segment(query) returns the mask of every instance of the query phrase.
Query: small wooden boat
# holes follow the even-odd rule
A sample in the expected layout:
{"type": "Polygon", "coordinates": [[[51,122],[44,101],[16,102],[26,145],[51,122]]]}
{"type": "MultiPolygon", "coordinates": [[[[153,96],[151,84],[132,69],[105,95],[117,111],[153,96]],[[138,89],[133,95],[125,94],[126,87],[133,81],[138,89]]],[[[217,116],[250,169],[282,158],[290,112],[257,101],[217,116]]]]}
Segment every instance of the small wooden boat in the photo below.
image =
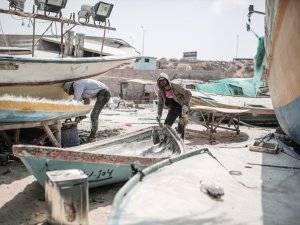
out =
{"type": "Polygon", "coordinates": [[[223,148],[204,149],[184,154],[173,159],[171,164],[166,160],[151,166],[143,170],[143,177],[138,173],[128,181],[119,191],[114,199],[108,225],[149,224],[180,225],[219,224],[225,225],[232,224],[258,225],[269,224],[298,224],[300,219],[299,209],[300,196],[298,192],[300,177],[300,161],[283,153],[276,155],[272,154],[249,151],[247,147],[228,146],[223,148]]]}
{"type": "Polygon", "coordinates": [[[174,131],[168,128],[150,127],[135,132],[104,140],[79,146],[68,148],[59,148],[25,145],[13,145],[13,153],[20,158],[27,168],[35,177],[43,187],[46,179],[46,171],[70,169],[79,169],[89,176],[89,188],[111,184],[128,180],[132,175],[142,169],[167,158],[171,160],[175,156],[182,154],[184,150],[184,146],[181,140],[174,131]]]}
{"type": "Polygon", "coordinates": [[[6,96],[0,96],[0,124],[7,123],[20,123],[33,122],[58,119],[59,120],[66,119],[87,114],[89,113],[92,107],[91,105],[84,105],[81,103],[75,101],[59,100],[55,100],[39,99],[27,97],[28,98],[22,97],[10,96],[4,95],[6,96]]]}

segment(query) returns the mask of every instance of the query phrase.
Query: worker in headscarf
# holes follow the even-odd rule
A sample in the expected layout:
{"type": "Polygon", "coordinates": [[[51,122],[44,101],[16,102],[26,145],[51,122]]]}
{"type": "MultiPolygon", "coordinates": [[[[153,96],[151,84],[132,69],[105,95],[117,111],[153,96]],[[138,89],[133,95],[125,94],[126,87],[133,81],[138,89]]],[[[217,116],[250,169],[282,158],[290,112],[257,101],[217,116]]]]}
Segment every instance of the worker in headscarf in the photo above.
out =
{"type": "MultiPolygon", "coordinates": [[[[183,119],[183,116],[186,116],[189,110],[189,106],[190,100],[192,95],[190,91],[181,86],[170,81],[168,75],[164,73],[160,73],[157,82],[158,90],[159,88],[158,95],[158,108],[157,121],[160,122],[162,114],[163,108],[165,105],[169,110],[167,116],[165,120],[164,124],[171,127],[177,118],[183,119]]],[[[184,136],[184,126],[187,124],[182,124],[178,123],[178,131],[181,135],[183,139],[184,136]]],[[[187,123],[187,121],[184,122],[187,123]]]]}
{"type": "Polygon", "coordinates": [[[74,99],[78,101],[96,98],[96,101],[93,109],[91,113],[91,131],[89,139],[91,142],[96,140],[96,136],[98,129],[98,118],[101,111],[107,103],[109,100],[111,96],[109,88],[103,83],[102,82],[90,79],[84,79],[73,82],[66,82],[64,85],[64,90],[67,94],[72,95],[74,95],[74,99]]]}

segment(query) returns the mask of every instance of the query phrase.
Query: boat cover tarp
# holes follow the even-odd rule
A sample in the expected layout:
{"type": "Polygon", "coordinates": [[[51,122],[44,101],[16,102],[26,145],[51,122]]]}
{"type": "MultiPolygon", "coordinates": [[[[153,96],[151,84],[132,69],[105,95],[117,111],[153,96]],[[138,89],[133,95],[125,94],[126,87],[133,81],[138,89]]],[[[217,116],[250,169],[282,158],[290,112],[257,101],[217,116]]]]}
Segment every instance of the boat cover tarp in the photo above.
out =
{"type": "Polygon", "coordinates": [[[224,95],[239,95],[253,97],[257,96],[259,88],[265,85],[262,79],[265,54],[264,41],[264,37],[259,37],[258,39],[259,41],[256,54],[254,58],[254,74],[253,78],[231,78],[218,80],[203,84],[195,84],[196,90],[199,91],[224,95]]]}

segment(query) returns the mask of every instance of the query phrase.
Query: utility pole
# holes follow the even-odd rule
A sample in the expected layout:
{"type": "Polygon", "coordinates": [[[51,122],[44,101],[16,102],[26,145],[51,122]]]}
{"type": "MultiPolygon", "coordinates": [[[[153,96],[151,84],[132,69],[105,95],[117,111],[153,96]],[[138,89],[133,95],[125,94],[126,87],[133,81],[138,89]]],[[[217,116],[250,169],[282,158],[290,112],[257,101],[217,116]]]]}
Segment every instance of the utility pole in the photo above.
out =
{"type": "Polygon", "coordinates": [[[236,53],[236,60],[238,58],[238,54],[239,40],[239,35],[237,35],[237,40],[236,53]]]}
{"type": "Polygon", "coordinates": [[[143,25],[142,27],[143,34],[142,39],[142,56],[144,56],[144,38],[145,34],[144,36],[145,32],[143,25]]]}

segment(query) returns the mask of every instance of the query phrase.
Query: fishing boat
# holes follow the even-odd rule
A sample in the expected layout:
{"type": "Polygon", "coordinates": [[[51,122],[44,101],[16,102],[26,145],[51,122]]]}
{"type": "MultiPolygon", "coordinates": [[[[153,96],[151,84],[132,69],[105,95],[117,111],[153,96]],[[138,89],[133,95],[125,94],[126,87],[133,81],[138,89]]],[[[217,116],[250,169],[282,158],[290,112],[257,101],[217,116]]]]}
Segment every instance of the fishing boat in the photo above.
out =
{"type": "MultiPolygon", "coordinates": [[[[47,15],[24,12],[13,7],[8,10],[4,9],[0,9],[0,13],[10,15],[19,16],[23,19],[27,18],[32,25],[33,35],[2,35],[0,43],[0,94],[6,94],[37,97],[42,97],[50,99],[58,99],[69,98],[62,88],[65,82],[88,78],[97,79],[104,73],[136,58],[139,54],[135,48],[121,39],[104,37],[107,30],[115,30],[115,28],[106,25],[107,17],[102,16],[100,22],[105,25],[98,25],[86,22],[82,22],[72,19],[48,15],[53,12],[48,8],[54,6],[50,4],[59,4],[47,2],[50,7],[42,9],[47,15]],[[52,29],[53,24],[57,22],[61,24],[61,28],[60,35],[54,36],[37,35],[35,32],[38,19],[52,22],[48,28],[52,29]],[[103,37],[89,37],[81,33],[75,33],[72,29],[76,26],[85,26],[104,30],[103,37]],[[73,25],[67,30],[64,29],[64,25],[73,25]]],[[[19,1],[10,1],[12,5],[19,1]]],[[[102,3],[94,6],[100,8],[102,3]]],[[[36,4],[41,1],[35,1],[36,4]]]]}
{"type": "Polygon", "coordinates": [[[113,201],[112,210],[108,221],[108,225],[143,224],[173,224],[182,225],[187,224],[191,225],[206,224],[254,224],[258,225],[269,224],[298,224],[300,217],[299,212],[300,208],[299,204],[300,196],[297,191],[300,184],[300,175],[298,171],[300,167],[300,161],[281,152],[277,155],[251,151],[241,143],[239,147],[235,145],[196,150],[177,157],[172,160],[172,164],[166,160],[153,165],[143,170],[143,176],[137,174],[128,181],[118,192],[113,201]]]}
{"type": "Polygon", "coordinates": [[[272,103],[270,97],[262,96],[253,97],[241,96],[235,96],[221,95],[209,93],[202,91],[192,91],[191,103],[195,105],[223,108],[234,109],[247,110],[249,114],[241,116],[241,121],[251,124],[256,124],[258,125],[263,124],[274,125],[278,124],[276,116],[273,109],[272,103]]]}
{"type": "Polygon", "coordinates": [[[43,121],[50,120],[59,120],[68,119],[74,117],[85,115],[89,113],[92,107],[91,105],[84,105],[76,101],[39,99],[30,97],[10,96],[6,95],[4,96],[0,96],[0,124],[10,123],[16,123],[20,124],[22,123],[43,121]]]}
{"type": "Polygon", "coordinates": [[[300,121],[299,117],[300,113],[300,91],[299,87],[300,79],[299,73],[300,69],[299,58],[300,60],[300,48],[299,44],[300,32],[300,27],[295,22],[300,20],[300,2],[296,0],[275,1],[267,0],[266,3],[266,17],[265,21],[266,41],[265,41],[267,57],[267,77],[275,113],[282,129],[292,140],[300,144],[300,121]]]}
{"type": "Polygon", "coordinates": [[[181,140],[174,131],[168,128],[162,128],[154,126],[131,133],[96,142],[69,148],[58,148],[41,146],[23,145],[13,145],[13,151],[14,155],[20,158],[29,171],[33,174],[39,183],[44,186],[46,178],[46,171],[73,169],[79,169],[88,175],[88,180],[90,188],[126,181],[135,173],[137,173],[142,169],[153,164],[166,159],[172,160],[173,156],[181,155],[184,151],[184,146],[181,140]]]}

